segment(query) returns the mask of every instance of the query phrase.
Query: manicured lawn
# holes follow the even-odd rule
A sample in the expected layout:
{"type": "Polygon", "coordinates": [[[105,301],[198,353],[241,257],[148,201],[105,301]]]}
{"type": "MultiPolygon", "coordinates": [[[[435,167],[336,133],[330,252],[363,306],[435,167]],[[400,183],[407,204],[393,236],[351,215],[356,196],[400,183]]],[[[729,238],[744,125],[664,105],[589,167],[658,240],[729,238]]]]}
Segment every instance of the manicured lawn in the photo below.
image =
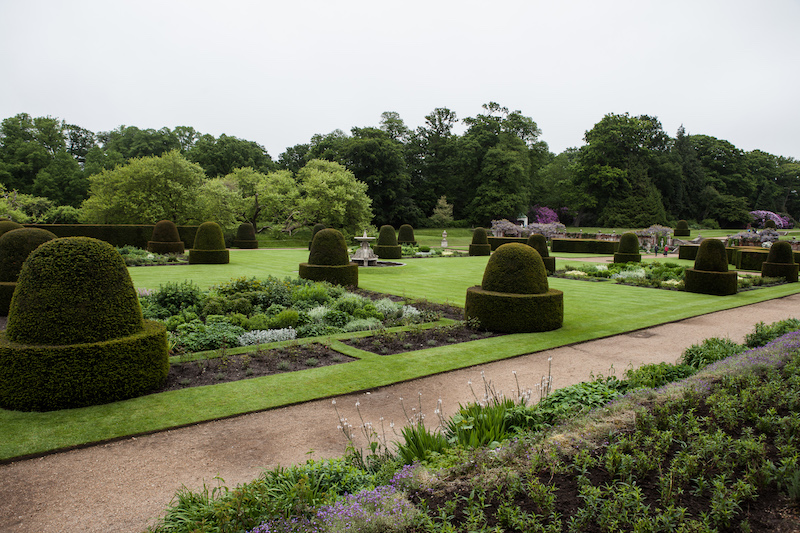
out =
{"type": "MultiPolygon", "coordinates": [[[[550,278],[550,286],[565,292],[565,320],[562,329],[544,333],[512,335],[388,356],[378,356],[334,342],[332,346],[360,359],[351,363],[204,387],[185,389],[98,406],[47,413],[28,413],[0,410],[0,460],[183,425],[386,385],[391,383],[620,333],[680,319],[800,292],[800,283],[750,291],[727,297],[717,297],[619,285],[609,282],[592,282],[550,278]]],[[[463,306],[466,288],[480,283],[487,257],[412,259],[403,267],[362,269],[359,274],[361,288],[463,306]]],[[[199,265],[131,268],[131,275],[136,286],[155,289],[167,281],[192,280],[203,288],[238,277],[296,276],[297,264],[307,258],[307,250],[232,250],[230,265],[199,265]]]]}

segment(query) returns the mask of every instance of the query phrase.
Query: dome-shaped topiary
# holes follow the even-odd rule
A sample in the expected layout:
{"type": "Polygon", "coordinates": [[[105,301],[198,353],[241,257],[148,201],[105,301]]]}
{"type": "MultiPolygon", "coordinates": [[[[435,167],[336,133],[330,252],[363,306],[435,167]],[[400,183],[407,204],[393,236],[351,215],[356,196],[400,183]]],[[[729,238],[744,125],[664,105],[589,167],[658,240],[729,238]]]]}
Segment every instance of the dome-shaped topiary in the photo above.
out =
{"type": "Polygon", "coordinates": [[[416,240],[414,235],[414,231],[412,226],[408,224],[404,224],[399,227],[397,236],[397,240],[398,244],[409,244],[414,245],[416,244],[416,240]]]}
{"type": "Polygon", "coordinates": [[[185,250],[185,245],[180,237],[178,229],[174,222],[167,220],[160,220],[154,227],[152,235],[147,247],[149,252],[161,254],[183,254],[185,250]]]}
{"type": "Polygon", "coordinates": [[[0,282],[16,282],[23,264],[31,252],[44,243],[57,238],[52,232],[37,228],[19,228],[8,232],[0,236],[0,282]]]}
{"type": "Polygon", "coordinates": [[[639,241],[637,236],[633,232],[628,232],[623,234],[620,238],[618,250],[614,254],[614,258],[613,263],[641,262],[641,255],[639,252],[639,241]]]}
{"type": "Polygon", "coordinates": [[[11,304],[7,330],[9,340],[20,343],[35,344],[62,345],[103,341],[136,333],[143,329],[143,320],[138,298],[124,261],[118,252],[107,242],[85,237],[70,237],[52,240],[41,245],[29,255],[19,275],[18,286],[11,304]]]}
{"type": "Polygon", "coordinates": [[[349,261],[348,251],[344,237],[337,229],[324,229],[317,232],[312,243],[308,262],[299,264],[299,278],[317,281],[327,281],[337,285],[358,287],[358,265],[349,261]]]}
{"type": "Polygon", "coordinates": [[[685,220],[679,220],[677,223],[673,233],[675,237],[690,236],[691,232],[689,228],[688,222],[685,220]]]}
{"type": "Polygon", "coordinates": [[[539,234],[531,234],[528,238],[527,245],[532,247],[538,252],[542,259],[546,270],[549,274],[555,272],[555,257],[550,257],[546,236],[539,234]]]}
{"type": "Polygon", "coordinates": [[[684,282],[686,291],[691,292],[724,296],[735,294],[738,289],[738,273],[734,271],[728,271],[728,256],[724,243],[716,239],[705,239],[701,244],[697,252],[694,268],[686,269],[684,282]]]}
{"type": "Polygon", "coordinates": [[[247,249],[258,249],[258,241],[256,237],[255,227],[250,222],[245,222],[238,227],[236,237],[234,241],[234,245],[240,248],[247,249]]]}
{"type": "Polygon", "coordinates": [[[775,229],[777,228],[777,226],[774,220],[770,219],[767,219],[764,224],[764,228],[768,228],[775,229]]]}
{"type": "Polygon", "coordinates": [[[308,248],[310,251],[314,238],[318,232],[326,228],[325,224],[318,223],[313,226],[311,236],[311,240],[309,241],[308,248]]]}
{"type": "Polygon", "coordinates": [[[224,237],[221,227],[216,222],[210,221],[200,225],[197,231],[193,248],[189,252],[189,263],[194,264],[225,264],[229,262],[229,251],[226,249],[224,237]]]}
{"type": "Polygon", "coordinates": [[[790,243],[783,241],[778,241],[771,246],[767,260],[762,263],[761,272],[762,277],[781,277],[790,283],[798,282],[798,273],[800,266],[794,262],[794,254],[790,243]]]}
{"type": "Polygon", "coordinates": [[[374,250],[377,256],[382,259],[400,259],[402,256],[402,246],[398,244],[397,237],[394,228],[390,225],[385,225],[380,228],[376,244],[374,250]]]}
{"type": "Polygon", "coordinates": [[[333,229],[324,229],[316,233],[310,251],[308,263],[314,265],[345,265],[349,263],[348,249],[343,234],[337,230],[333,229]]]}
{"type": "Polygon", "coordinates": [[[694,269],[703,271],[720,272],[728,272],[728,258],[725,246],[722,241],[715,239],[706,239],[701,242],[695,261],[694,269]]]}
{"type": "Polygon", "coordinates": [[[490,258],[485,269],[481,286],[484,290],[498,292],[520,294],[541,294],[547,292],[549,287],[545,268],[540,255],[532,247],[517,243],[508,243],[500,246],[490,258]]]}
{"type": "Polygon", "coordinates": [[[488,242],[488,238],[485,229],[480,226],[473,231],[472,241],[469,247],[469,256],[487,256],[491,254],[491,246],[488,242]]]}
{"type": "Polygon", "coordinates": [[[541,257],[535,249],[525,244],[517,243],[507,243],[498,247],[487,263],[481,286],[468,288],[465,306],[465,314],[468,319],[478,319],[482,328],[492,331],[513,333],[522,332],[547,331],[561,327],[563,320],[563,292],[549,288],[545,267],[541,257]]]}
{"type": "Polygon", "coordinates": [[[166,330],[162,324],[143,320],[138,298],[122,257],[109,243],[85,237],[67,237],[46,242],[33,251],[23,265],[11,305],[6,332],[0,334],[0,406],[21,410],[48,410],[99,404],[140,395],[160,385],[167,376],[169,366],[166,330]]]}
{"type": "Polygon", "coordinates": [[[22,225],[10,220],[4,220],[0,222],[0,236],[7,232],[16,229],[24,228],[22,225]]]}

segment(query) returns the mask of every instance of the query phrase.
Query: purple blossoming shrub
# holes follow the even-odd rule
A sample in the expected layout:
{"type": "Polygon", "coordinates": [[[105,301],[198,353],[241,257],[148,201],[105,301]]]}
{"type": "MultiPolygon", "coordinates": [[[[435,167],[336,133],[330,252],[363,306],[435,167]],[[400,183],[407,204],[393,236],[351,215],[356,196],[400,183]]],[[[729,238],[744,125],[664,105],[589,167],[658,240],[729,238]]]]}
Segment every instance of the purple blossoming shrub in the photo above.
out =
{"type": "Polygon", "coordinates": [[[755,210],[750,212],[750,213],[756,223],[757,222],[760,227],[764,227],[767,220],[771,220],[775,222],[777,228],[782,229],[793,228],[793,222],[789,217],[780,215],[770,211],[762,210],[755,210]]]}

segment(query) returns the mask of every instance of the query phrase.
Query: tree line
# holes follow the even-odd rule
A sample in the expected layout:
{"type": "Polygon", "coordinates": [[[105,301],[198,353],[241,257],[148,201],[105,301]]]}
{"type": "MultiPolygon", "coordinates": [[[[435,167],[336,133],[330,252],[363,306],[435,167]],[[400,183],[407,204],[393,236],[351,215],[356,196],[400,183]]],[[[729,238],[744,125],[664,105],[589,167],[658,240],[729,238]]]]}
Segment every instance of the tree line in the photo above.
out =
{"type": "MultiPolygon", "coordinates": [[[[321,215],[313,209],[313,182],[327,187],[330,198],[342,197],[353,205],[358,223],[371,216],[373,225],[409,223],[417,227],[454,220],[463,225],[488,225],[491,220],[527,215],[535,221],[546,205],[566,224],[636,227],[671,223],[678,219],[726,227],[741,227],[752,221],[750,210],[765,210],[799,218],[800,162],[758,150],[744,152],[727,141],[704,135],[690,135],[681,127],[673,138],[666,133],[656,117],[609,114],[584,134],[585,145],[551,154],[534,119],[491,102],[477,116],[461,119],[449,108],[435,108],[417,129],[409,129],[397,112],[383,112],[378,127],[353,127],[348,134],[340,130],[313,136],[308,142],[287,148],[275,161],[259,143],[226,135],[215,137],[185,126],[155,130],[126,126],[98,134],[52,117],[32,117],[24,112],[0,122],[0,182],[8,210],[38,218],[78,217],[85,221],[111,221],[122,216],[139,217],[135,222],[156,222],[153,217],[196,218],[214,215],[228,225],[245,220],[288,231],[321,215]],[[108,204],[123,189],[130,196],[124,205],[108,204]],[[146,175],[168,180],[155,187],[142,184],[146,175]],[[159,195],[167,197],[165,209],[157,208],[159,195]],[[459,122],[464,126],[462,134],[454,132],[459,122]]],[[[340,204],[330,204],[329,209],[342,211],[340,204]]]]}

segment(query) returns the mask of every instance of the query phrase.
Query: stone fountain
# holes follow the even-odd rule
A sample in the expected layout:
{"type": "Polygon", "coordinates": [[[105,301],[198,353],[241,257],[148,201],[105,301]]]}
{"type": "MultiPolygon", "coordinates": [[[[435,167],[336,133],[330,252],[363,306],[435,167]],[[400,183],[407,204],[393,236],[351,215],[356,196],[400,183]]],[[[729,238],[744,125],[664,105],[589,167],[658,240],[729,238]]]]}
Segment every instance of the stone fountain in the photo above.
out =
{"type": "Polygon", "coordinates": [[[375,240],[375,237],[369,237],[365,229],[363,235],[359,237],[355,237],[355,240],[360,242],[361,246],[352,257],[351,261],[359,264],[359,266],[377,266],[378,258],[370,246],[370,241],[375,240]]]}

